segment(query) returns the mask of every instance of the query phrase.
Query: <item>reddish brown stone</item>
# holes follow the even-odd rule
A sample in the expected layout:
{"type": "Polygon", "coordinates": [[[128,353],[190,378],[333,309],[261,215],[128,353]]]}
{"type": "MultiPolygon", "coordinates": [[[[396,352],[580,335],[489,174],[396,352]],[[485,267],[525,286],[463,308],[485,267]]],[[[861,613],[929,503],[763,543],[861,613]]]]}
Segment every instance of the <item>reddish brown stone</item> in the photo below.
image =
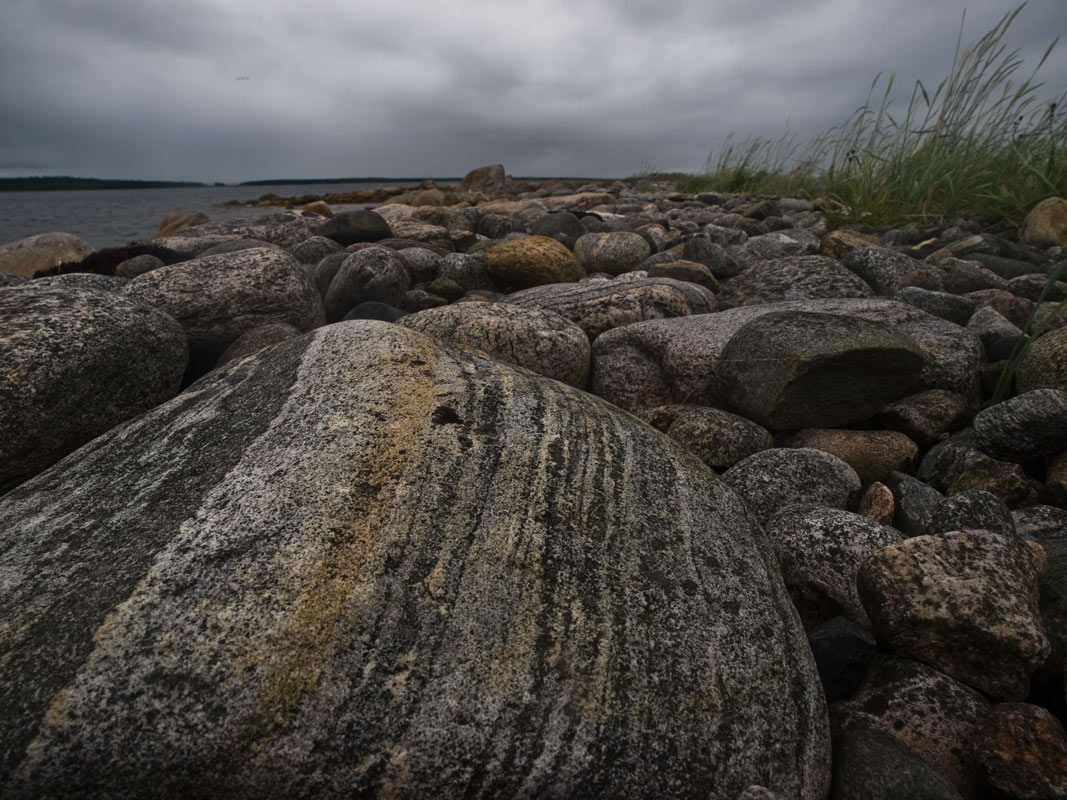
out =
{"type": "Polygon", "coordinates": [[[885,484],[878,482],[873,482],[861,496],[858,510],[859,514],[883,525],[892,526],[895,512],[895,502],[892,492],[885,484]]]}
{"type": "Polygon", "coordinates": [[[1022,800],[1053,800],[1067,797],[1067,730],[1047,709],[1024,703],[1006,703],[995,706],[976,730],[974,750],[978,768],[997,796],[1022,800]]]}

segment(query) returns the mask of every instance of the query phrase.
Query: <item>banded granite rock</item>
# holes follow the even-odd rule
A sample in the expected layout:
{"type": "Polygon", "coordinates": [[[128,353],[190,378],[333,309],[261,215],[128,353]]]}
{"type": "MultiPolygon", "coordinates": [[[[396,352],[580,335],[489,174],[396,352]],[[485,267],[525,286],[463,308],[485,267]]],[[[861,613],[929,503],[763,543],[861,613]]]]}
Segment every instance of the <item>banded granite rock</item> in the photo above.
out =
{"type": "Polygon", "coordinates": [[[917,390],[940,388],[954,391],[967,397],[978,396],[977,374],[982,354],[979,339],[960,327],[903,304],[881,299],[828,299],[741,307],[717,313],[642,322],[607,331],[594,342],[594,392],[627,410],[644,409],[676,402],[721,406],[725,392],[719,372],[722,354],[731,338],[746,324],[762,316],[785,311],[840,315],[884,324],[915,341],[922,355],[923,364],[918,379],[917,390]]]}
{"type": "Polygon", "coordinates": [[[458,344],[479,349],[502,363],[523,367],[545,376],[581,388],[585,385],[589,371],[590,355],[589,340],[582,329],[559,314],[542,309],[521,307],[507,304],[486,302],[456,304],[410,314],[396,321],[400,326],[423,333],[443,343],[458,344]]]}
{"type": "Polygon", "coordinates": [[[0,494],[13,488],[105,431],[171,398],[178,390],[188,357],[185,333],[174,319],[156,309],[101,291],[55,287],[38,287],[31,283],[21,288],[0,291],[0,466],[0,494]]]}
{"type": "Polygon", "coordinates": [[[586,276],[585,272],[578,263],[573,253],[557,240],[540,236],[526,236],[521,238],[502,242],[492,247],[487,254],[489,275],[500,288],[515,290],[552,283],[566,283],[575,282],[586,276]]]}
{"type": "Polygon", "coordinates": [[[723,398],[731,409],[772,430],[844,426],[865,421],[885,405],[908,394],[918,380],[924,357],[915,341],[886,324],[839,315],[797,311],[779,311],[759,316],[741,327],[723,348],[717,371],[723,398]]]}
{"type": "Polygon", "coordinates": [[[31,236],[12,242],[0,245],[0,270],[25,278],[31,278],[38,272],[42,272],[67,262],[78,262],[94,252],[92,246],[72,234],[60,232],[53,232],[31,236]]]}
{"type": "Polygon", "coordinates": [[[933,664],[943,672],[998,699],[1021,700],[1027,696],[1030,676],[1048,657],[1049,645],[1038,606],[1038,581],[1046,556],[1037,544],[979,529],[914,537],[873,554],[860,568],[857,578],[858,590],[877,637],[900,654],[933,664]]]}
{"type": "Polygon", "coordinates": [[[860,494],[861,482],[855,471],[839,458],[821,451],[803,448],[773,448],[758,452],[734,465],[721,476],[722,481],[729,485],[744,499],[759,522],[764,524],[781,509],[794,504],[812,504],[844,509],[854,505],[860,494]]]}
{"type": "Polygon", "coordinates": [[[903,541],[902,535],[894,529],[845,510],[799,503],[782,509],[766,522],[766,531],[777,552],[786,586],[806,628],[810,630],[837,616],[845,616],[866,628],[870,623],[857,591],[856,576],[860,567],[869,556],[885,547],[903,541]]]}
{"type": "Polygon", "coordinates": [[[405,294],[410,287],[410,276],[396,252],[385,247],[373,246],[351,253],[341,262],[330,284],[323,301],[326,321],[333,322],[342,319],[347,312],[360,303],[374,301],[396,307],[401,305],[405,294]]]}
{"type": "Polygon", "coordinates": [[[859,690],[849,700],[833,704],[831,715],[836,741],[840,741],[850,728],[859,727],[880,731],[892,736],[934,767],[953,784],[965,800],[979,800],[986,797],[986,787],[978,773],[973,751],[975,732],[993,705],[978,692],[923,663],[903,658],[882,655],[876,657],[859,690]]]}
{"type": "Polygon", "coordinates": [[[704,287],[668,278],[644,278],[624,281],[602,281],[544,285],[513,293],[505,301],[524,307],[550,310],[565,317],[581,327],[592,341],[606,330],[641,321],[707,313],[717,310],[717,302],[713,293],[704,287]]]}
{"type": "Polygon", "coordinates": [[[723,289],[719,296],[720,305],[725,309],[757,304],[767,304],[787,300],[808,300],[830,298],[868,298],[873,296],[873,291],[862,279],[833,259],[822,256],[809,255],[780,258],[757,262],[723,284],[723,289]]]}
{"type": "Polygon", "coordinates": [[[441,348],[421,334],[383,323],[340,323],[230,364],[0,500],[5,591],[0,599],[0,756],[4,795],[43,796],[84,785],[103,795],[290,797],[517,795],[735,798],[752,783],[804,800],[826,797],[829,778],[829,743],[821,688],[772,554],[735,494],[666,438],[587,394],[455,349],[441,348]]]}
{"type": "Polygon", "coordinates": [[[231,343],[248,330],[264,324],[279,322],[291,324],[303,332],[322,325],[324,321],[322,299],[303,266],[286,252],[272,248],[254,248],[233,253],[204,257],[156,269],[131,280],[122,290],[121,295],[161,310],[176,318],[188,335],[191,360],[211,365],[231,343]]]}

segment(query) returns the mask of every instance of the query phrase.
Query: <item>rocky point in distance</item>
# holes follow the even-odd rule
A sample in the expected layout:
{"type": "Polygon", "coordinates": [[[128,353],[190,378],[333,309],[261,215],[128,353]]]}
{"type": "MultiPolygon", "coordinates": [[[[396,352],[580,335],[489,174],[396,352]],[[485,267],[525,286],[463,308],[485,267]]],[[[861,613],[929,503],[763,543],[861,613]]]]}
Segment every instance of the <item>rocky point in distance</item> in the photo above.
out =
{"type": "Polygon", "coordinates": [[[807,199],[643,191],[628,183],[518,185],[498,165],[473,171],[456,190],[427,185],[368,210],[333,215],[328,198],[296,198],[300,207],[241,220],[168,219],[155,240],[97,253],[60,232],[0,246],[0,488],[2,791],[5,796],[499,796],[780,798],[1064,796],[1067,786],[1064,686],[1067,651],[1067,329],[1059,318],[1029,348],[1007,401],[988,406],[993,385],[1030,315],[1048,317],[1067,292],[1049,273],[1067,253],[1067,202],[1052,197],[1017,226],[987,218],[890,229],[837,228],[807,199]]]}

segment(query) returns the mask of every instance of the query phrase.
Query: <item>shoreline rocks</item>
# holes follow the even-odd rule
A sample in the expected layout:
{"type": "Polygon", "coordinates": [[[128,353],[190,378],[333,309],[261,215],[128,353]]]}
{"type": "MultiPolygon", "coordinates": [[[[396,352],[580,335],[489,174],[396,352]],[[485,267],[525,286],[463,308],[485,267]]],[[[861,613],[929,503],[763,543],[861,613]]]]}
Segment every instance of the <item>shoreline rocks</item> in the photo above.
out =
{"type": "Polygon", "coordinates": [[[134,788],[236,796],[418,794],[821,798],[894,783],[977,800],[992,790],[1039,791],[1042,777],[1009,766],[1058,754],[1067,713],[1062,543],[1067,540],[1067,398],[1057,363],[1065,320],[1034,341],[1008,401],[982,408],[1064,245],[994,221],[960,219],[929,228],[835,229],[803,199],[642,191],[627,183],[522,185],[496,166],[473,173],[461,192],[428,185],[375,211],[335,214],[327,207],[182,228],[156,241],[59,265],[60,279],[0,274],[0,346],[26,353],[0,367],[0,391],[26,412],[7,427],[40,437],[5,459],[14,467],[0,497],[0,708],[7,726],[0,794],[46,794],[65,784],[134,788]],[[995,717],[1041,720],[1041,735],[1007,744],[996,737],[995,717]]]}

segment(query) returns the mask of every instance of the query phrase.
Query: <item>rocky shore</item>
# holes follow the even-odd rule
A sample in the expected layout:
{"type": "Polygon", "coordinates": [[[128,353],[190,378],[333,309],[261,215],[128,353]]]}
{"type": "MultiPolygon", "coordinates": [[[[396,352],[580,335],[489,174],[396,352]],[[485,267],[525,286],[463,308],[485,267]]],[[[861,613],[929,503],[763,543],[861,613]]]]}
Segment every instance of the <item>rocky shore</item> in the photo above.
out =
{"type": "Polygon", "coordinates": [[[2,797],[263,797],[994,798],[1067,798],[1067,314],[1052,321],[1014,372],[1007,400],[989,402],[1023,329],[1053,315],[1067,288],[1048,276],[1067,253],[1067,202],[1056,197],[1036,207],[1021,227],[988,217],[885,229],[831,225],[816,203],[802,199],[642,190],[629,183],[516,186],[498,165],[474,171],[452,192],[428,185],[370,210],[333,214],[328,201],[232,222],[168,219],[156,239],[98,253],[60,232],[0,246],[0,766],[2,797]]]}

